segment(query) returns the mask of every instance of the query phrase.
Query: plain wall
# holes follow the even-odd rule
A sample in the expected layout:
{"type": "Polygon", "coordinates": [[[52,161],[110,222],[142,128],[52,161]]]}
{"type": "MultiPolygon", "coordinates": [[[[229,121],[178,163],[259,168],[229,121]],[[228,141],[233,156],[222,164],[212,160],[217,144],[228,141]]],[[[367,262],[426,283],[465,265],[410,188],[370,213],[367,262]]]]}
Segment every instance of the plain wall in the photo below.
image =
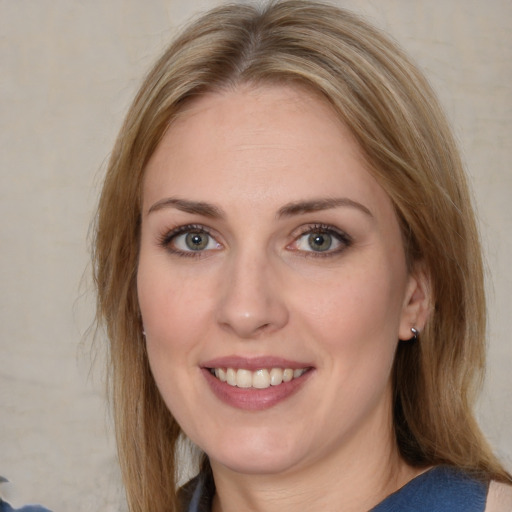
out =
{"type": "MultiPolygon", "coordinates": [[[[107,512],[121,509],[122,497],[107,406],[105,402],[101,368],[91,374],[87,330],[94,316],[90,279],[88,233],[106,161],[126,109],[144,73],[179,26],[195,12],[218,3],[213,1],[113,0],[0,0],[0,157],[2,181],[0,192],[1,243],[0,262],[0,473],[12,482],[1,486],[0,491],[16,505],[39,501],[57,512],[101,510],[107,512]]],[[[508,0],[372,0],[339,0],[339,4],[356,10],[389,32],[419,62],[439,94],[457,134],[475,193],[489,270],[489,367],[485,390],[479,405],[479,419],[491,442],[508,466],[512,466],[511,332],[512,244],[512,176],[510,165],[512,158],[512,3],[508,0]]]]}

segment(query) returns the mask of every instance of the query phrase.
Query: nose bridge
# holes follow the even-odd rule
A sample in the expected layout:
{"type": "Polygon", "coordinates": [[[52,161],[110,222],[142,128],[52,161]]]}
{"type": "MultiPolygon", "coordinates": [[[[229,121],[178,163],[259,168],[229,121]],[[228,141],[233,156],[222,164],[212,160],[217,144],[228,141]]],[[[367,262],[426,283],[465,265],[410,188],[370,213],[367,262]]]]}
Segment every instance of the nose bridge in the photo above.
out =
{"type": "Polygon", "coordinates": [[[247,248],[239,248],[230,255],[223,273],[222,291],[218,302],[217,319],[222,327],[230,330],[240,337],[249,338],[259,335],[264,332],[272,332],[284,326],[288,320],[288,313],[285,302],[278,285],[278,264],[266,251],[247,248]]]}

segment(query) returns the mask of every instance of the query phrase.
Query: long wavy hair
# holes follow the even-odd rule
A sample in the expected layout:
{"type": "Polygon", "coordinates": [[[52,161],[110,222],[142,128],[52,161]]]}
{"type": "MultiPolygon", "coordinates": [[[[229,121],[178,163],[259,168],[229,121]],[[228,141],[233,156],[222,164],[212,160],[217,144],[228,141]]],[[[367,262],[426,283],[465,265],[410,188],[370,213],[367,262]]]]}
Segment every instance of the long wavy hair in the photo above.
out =
{"type": "Polygon", "coordinates": [[[203,15],[181,33],[149,72],[129,110],[111,156],[97,212],[93,258],[97,300],[97,321],[106,327],[109,343],[109,370],[119,456],[131,512],[178,511],[176,492],[177,467],[176,450],[181,430],[161,398],[151,373],[142,332],[136,285],[140,233],[141,189],[145,166],[169,125],[187,102],[203,94],[242,84],[299,84],[324,97],[358,141],[372,174],[391,198],[399,220],[409,265],[421,261],[431,280],[432,313],[418,343],[399,343],[393,372],[395,436],[401,455],[408,463],[418,466],[449,464],[506,482],[510,478],[493,454],[474,419],[473,406],[485,367],[485,303],[481,252],[471,199],[459,154],[444,115],[426,79],[393,42],[354,14],[332,6],[304,0],[275,1],[260,7],[230,4],[203,15]]]}

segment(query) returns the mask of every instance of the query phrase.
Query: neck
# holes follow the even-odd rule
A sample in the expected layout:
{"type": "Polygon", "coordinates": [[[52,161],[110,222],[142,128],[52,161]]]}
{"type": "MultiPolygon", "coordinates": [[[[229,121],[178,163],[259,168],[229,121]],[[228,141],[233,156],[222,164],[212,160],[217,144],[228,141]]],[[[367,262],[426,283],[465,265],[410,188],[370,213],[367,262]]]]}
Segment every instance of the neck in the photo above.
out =
{"type": "Polygon", "coordinates": [[[407,465],[400,456],[395,442],[391,419],[386,426],[379,424],[369,425],[359,430],[341,447],[318,459],[277,474],[247,474],[235,472],[226,467],[211,461],[216,486],[216,493],[213,504],[213,512],[232,512],[241,510],[253,512],[294,512],[298,510],[322,510],[327,511],[362,512],[368,510],[423,471],[407,465]]]}

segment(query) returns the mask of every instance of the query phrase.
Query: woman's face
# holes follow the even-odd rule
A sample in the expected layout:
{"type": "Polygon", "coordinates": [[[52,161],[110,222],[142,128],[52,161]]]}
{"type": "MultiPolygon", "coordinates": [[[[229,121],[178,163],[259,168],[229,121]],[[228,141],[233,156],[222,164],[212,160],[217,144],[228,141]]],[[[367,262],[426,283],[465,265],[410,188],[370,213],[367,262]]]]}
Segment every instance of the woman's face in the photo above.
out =
{"type": "Polygon", "coordinates": [[[291,471],[313,463],[357,451],[359,458],[392,441],[390,374],[398,338],[408,339],[417,314],[418,282],[408,273],[398,223],[389,197],[366,170],[356,142],[325,103],[302,89],[287,87],[245,87],[204,96],[192,103],[176,122],[172,124],[148,164],[144,183],[141,245],[137,285],[152,372],[164,400],[186,434],[209,455],[212,463],[245,473],[274,473],[291,471]]]}

